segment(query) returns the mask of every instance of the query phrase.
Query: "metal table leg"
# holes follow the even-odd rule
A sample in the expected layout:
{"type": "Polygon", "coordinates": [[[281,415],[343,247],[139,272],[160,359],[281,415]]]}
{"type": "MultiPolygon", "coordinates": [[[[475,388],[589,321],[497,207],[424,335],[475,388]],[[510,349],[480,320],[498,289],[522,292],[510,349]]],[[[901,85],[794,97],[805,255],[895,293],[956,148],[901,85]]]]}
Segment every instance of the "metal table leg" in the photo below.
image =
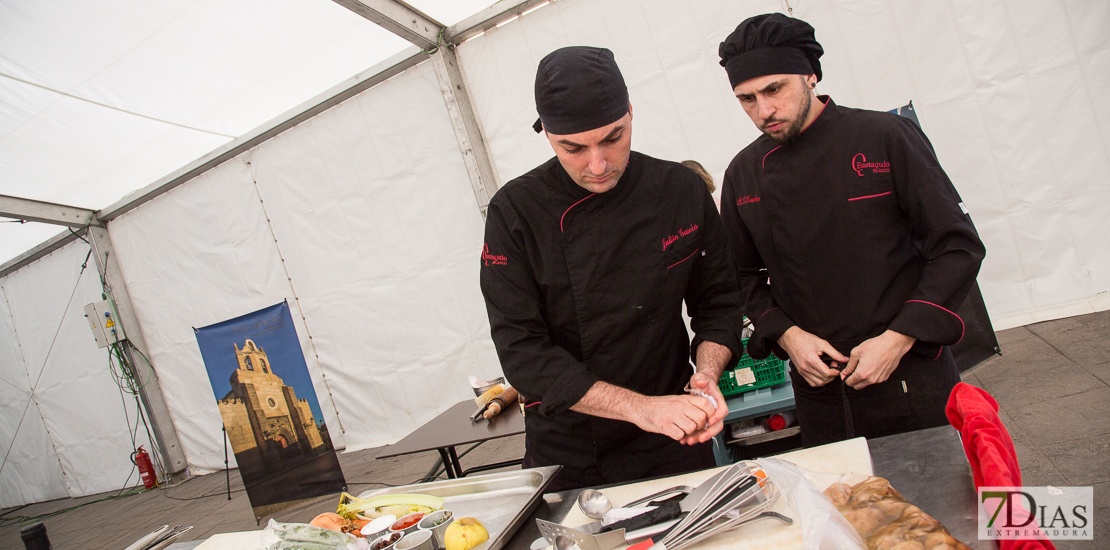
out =
{"type": "Polygon", "coordinates": [[[452,460],[453,457],[456,462],[458,457],[455,457],[454,448],[450,447],[451,452],[449,456],[448,449],[442,447],[437,449],[441,457],[448,478],[453,479],[461,476],[456,475],[455,464],[452,460]]]}
{"type": "Polygon", "coordinates": [[[464,476],[459,459],[456,453],[454,445],[450,447],[448,447],[447,451],[451,459],[451,464],[454,469],[455,475],[452,477],[459,478],[464,476]]]}

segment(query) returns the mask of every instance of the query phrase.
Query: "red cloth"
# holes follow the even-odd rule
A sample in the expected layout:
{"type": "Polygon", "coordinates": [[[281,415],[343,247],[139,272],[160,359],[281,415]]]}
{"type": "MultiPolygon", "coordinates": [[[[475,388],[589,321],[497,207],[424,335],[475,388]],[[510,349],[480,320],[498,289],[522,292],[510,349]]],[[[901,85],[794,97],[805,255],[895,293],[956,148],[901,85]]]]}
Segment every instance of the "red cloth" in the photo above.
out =
{"type": "MultiPolygon", "coordinates": [[[[946,414],[952,426],[961,433],[964,450],[972,469],[975,487],[1022,486],[1021,472],[1013,442],[997,413],[999,408],[997,401],[986,391],[964,383],[958,383],[950,395],[946,408],[946,414]]],[[[1056,549],[1049,540],[999,540],[1000,550],[1019,550],[1056,549]]]]}

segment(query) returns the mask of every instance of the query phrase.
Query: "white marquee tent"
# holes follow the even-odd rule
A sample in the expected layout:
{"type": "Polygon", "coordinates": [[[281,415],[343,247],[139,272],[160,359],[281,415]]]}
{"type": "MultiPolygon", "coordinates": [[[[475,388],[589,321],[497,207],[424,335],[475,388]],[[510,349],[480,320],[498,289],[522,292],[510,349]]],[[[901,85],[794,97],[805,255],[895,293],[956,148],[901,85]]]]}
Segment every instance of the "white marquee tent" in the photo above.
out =
{"type": "Polygon", "coordinates": [[[0,0],[0,204],[4,217],[68,223],[72,229],[37,222],[0,224],[0,415],[0,507],[124,487],[131,467],[135,421],[135,404],[122,398],[82,316],[82,306],[101,299],[100,271],[120,303],[125,328],[158,372],[148,392],[170,469],[203,473],[223,468],[221,421],[192,330],[288,299],[320,404],[336,445],[351,450],[392,443],[468,394],[467,374],[485,377],[500,373],[477,281],[485,204],[497,186],[552,156],[545,139],[533,133],[532,79],[539,59],[554,48],[581,43],[612,48],[627,80],[635,112],[633,148],[664,159],[698,159],[719,179],[732,156],[758,134],[733,97],[716,56],[717,45],[742,19],[758,13],[787,10],[813,24],[826,51],[819,90],[844,105],[887,110],[913,101],[919,119],[975,221],[989,251],[978,280],[996,329],[1110,308],[1110,184],[1110,105],[1094,93],[1110,85],[1110,4],[1096,0],[1042,2],[867,0],[518,0],[455,2],[372,0],[199,0],[156,3],[0,0]]]}

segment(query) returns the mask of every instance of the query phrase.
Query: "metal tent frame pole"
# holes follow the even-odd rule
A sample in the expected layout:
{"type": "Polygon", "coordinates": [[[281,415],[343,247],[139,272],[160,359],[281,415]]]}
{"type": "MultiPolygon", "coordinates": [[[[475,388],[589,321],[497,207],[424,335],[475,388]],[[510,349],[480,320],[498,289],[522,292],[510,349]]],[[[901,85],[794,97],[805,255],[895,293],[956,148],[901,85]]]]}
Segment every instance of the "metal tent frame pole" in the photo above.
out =
{"type": "MultiPolygon", "coordinates": [[[[187,463],[154,364],[147,370],[138,367],[137,358],[128,358],[134,366],[134,375],[138,383],[141,400],[151,421],[153,432],[162,456],[165,473],[176,478],[186,471],[187,463]]],[[[93,247],[97,267],[103,277],[106,288],[115,304],[120,323],[131,345],[141,353],[144,358],[149,357],[149,353],[138,318],[136,314],[107,229],[103,227],[89,227],[87,233],[93,247]]]]}

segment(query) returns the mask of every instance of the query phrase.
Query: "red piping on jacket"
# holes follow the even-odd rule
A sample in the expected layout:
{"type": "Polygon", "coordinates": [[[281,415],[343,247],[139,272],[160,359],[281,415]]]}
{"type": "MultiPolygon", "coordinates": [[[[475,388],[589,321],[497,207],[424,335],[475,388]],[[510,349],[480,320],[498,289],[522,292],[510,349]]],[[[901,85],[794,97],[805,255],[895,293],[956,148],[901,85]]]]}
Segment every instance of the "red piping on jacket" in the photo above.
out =
{"type": "Polygon", "coordinates": [[[594,192],[586,197],[580,200],[573,204],[565,211],[560,220],[560,231],[563,232],[563,222],[567,213],[576,206],[582,202],[596,195],[594,192]]]}
{"type": "Polygon", "coordinates": [[[940,357],[943,352],[943,350],[944,346],[942,345],[938,351],[938,353],[936,357],[935,357],[933,361],[935,361],[940,358],[940,357]]]}
{"type": "Polygon", "coordinates": [[[526,408],[530,408],[536,405],[538,405],[542,403],[542,401],[536,401],[530,404],[525,404],[524,407],[526,408]]]}
{"type": "Polygon", "coordinates": [[[961,325],[961,334],[960,338],[957,342],[961,341],[965,333],[966,327],[965,323],[960,316],[944,307],[938,305],[927,301],[919,300],[910,300],[906,303],[916,302],[925,304],[933,306],[938,308],[956,317],[960,321],[961,325]]]}
{"type": "Polygon", "coordinates": [[[667,269],[669,269],[680,264],[684,262],[694,255],[695,254],[700,251],[700,247],[693,252],[685,258],[667,267],[667,269]]]}
{"type": "MultiPolygon", "coordinates": [[[[826,98],[826,99],[823,103],[819,98],[818,102],[821,106],[821,110],[814,119],[813,121],[800,131],[798,135],[800,135],[806,131],[823,113],[825,108],[827,105],[830,98],[826,98]]],[[[783,146],[779,145],[765,154],[761,163],[761,168],[765,168],[765,162],[768,155],[783,146]]]]}
{"type": "Polygon", "coordinates": [[[776,309],[780,309],[777,307],[773,307],[762,313],[756,322],[760,321],[762,318],[764,316],[771,311],[776,309]]]}
{"type": "Polygon", "coordinates": [[[879,197],[888,195],[892,194],[892,191],[888,191],[888,192],[872,195],[853,198],[848,199],[848,201],[853,201],[866,199],[879,197]]]}
{"type": "Polygon", "coordinates": [[[765,162],[767,157],[768,156],[773,152],[782,147],[783,146],[779,145],[766,153],[761,162],[761,169],[766,167],[765,166],[765,162]]]}
{"type": "MultiPolygon", "coordinates": [[[[810,124],[808,125],[799,132],[799,135],[803,133],[820,117],[828,103],[828,98],[824,102],[818,101],[821,106],[821,110],[810,124]]],[[[762,160],[761,164],[761,168],[765,168],[765,163],[766,159],[769,154],[782,147],[782,144],[767,152],[762,160]]]]}

